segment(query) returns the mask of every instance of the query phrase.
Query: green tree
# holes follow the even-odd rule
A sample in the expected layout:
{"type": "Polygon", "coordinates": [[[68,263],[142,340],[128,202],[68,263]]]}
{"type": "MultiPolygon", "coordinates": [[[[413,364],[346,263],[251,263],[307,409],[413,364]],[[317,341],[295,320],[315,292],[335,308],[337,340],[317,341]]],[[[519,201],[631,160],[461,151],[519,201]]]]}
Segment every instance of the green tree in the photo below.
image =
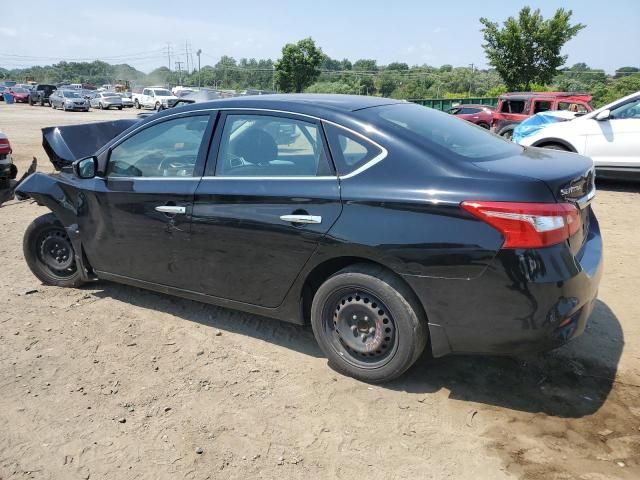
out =
{"type": "Polygon", "coordinates": [[[502,28],[496,23],[484,18],[480,19],[485,42],[483,47],[490,64],[495,67],[509,90],[529,89],[532,83],[547,84],[551,82],[559,67],[565,63],[567,55],[560,55],[561,47],[586,26],[579,23],[570,25],[571,10],[558,9],[552,18],[544,20],[538,8],[533,11],[528,7],[524,7],[519,13],[518,18],[510,17],[505,21],[502,28]]]}
{"type": "Polygon", "coordinates": [[[624,76],[640,72],[640,68],[627,66],[626,67],[622,67],[618,68],[614,77],[616,79],[621,77],[624,76]]]}
{"type": "Polygon", "coordinates": [[[378,71],[377,62],[375,59],[359,59],[353,63],[353,70],[373,72],[378,71]]]}
{"type": "Polygon", "coordinates": [[[320,74],[320,66],[324,58],[321,48],[316,47],[315,43],[311,37],[299,41],[297,44],[286,44],[282,50],[282,58],[276,62],[275,67],[276,68],[277,80],[280,90],[286,92],[301,92],[316,81],[320,74]]]}

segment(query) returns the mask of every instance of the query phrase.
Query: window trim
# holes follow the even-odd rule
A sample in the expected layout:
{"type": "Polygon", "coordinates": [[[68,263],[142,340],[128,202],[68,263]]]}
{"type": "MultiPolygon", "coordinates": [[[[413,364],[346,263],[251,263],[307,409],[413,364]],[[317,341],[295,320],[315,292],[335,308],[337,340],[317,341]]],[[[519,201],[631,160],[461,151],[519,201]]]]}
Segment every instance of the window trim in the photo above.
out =
{"type": "MultiPolygon", "coordinates": [[[[127,138],[144,129],[163,121],[174,118],[184,116],[207,114],[213,116],[209,126],[213,134],[211,138],[205,158],[206,165],[202,167],[202,179],[231,180],[245,179],[250,180],[265,180],[265,177],[223,177],[209,176],[205,168],[209,163],[209,157],[213,151],[217,152],[219,145],[215,138],[221,130],[219,126],[223,115],[229,112],[268,112],[308,118],[336,126],[354,134],[376,145],[382,152],[380,156],[373,159],[355,171],[347,175],[324,176],[304,177],[300,176],[292,177],[277,177],[280,180],[322,180],[349,179],[364,171],[385,159],[388,154],[387,149],[372,139],[350,128],[327,119],[308,114],[268,108],[228,107],[212,107],[169,114],[140,125],[135,125],[133,130],[129,132],[116,142],[102,147],[96,154],[100,159],[107,155],[105,161],[100,161],[100,173],[106,172],[106,166],[111,149],[116,147],[127,138]]],[[[143,178],[154,179],[175,179],[179,177],[130,177],[138,180],[143,178]]],[[[326,144],[326,136],[323,129],[324,143],[326,144]]],[[[183,177],[187,179],[197,178],[193,177],[183,177]]],[[[268,180],[276,177],[266,177],[268,180]]],[[[330,157],[334,169],[332,157],[330,157]]],[[[118,177],[124,179],[126,177],[118,177]]]]}
{"type": "MultiPolygon", "coordinates": [[[[339,178],[344,179],[350,178],[366,170],[383,160],[387,156],[388,152],[385,148],[363,135],[350,129],[335,123],[327,121],[322,121],[334,127],[345,131],[350,134],[355,136],[372,145],[379,149],[380,153],[356,169],[344,175],[340,175],[336,166],[336,171],[339,178]]],[[[327,132],[325,130],[325,136],[328,144],[327,132]]],[[[334,164],[335,166],[335,159],[334,164]]]]}
{"type": "Polygon", "coordinates": [[[207,156],[212,144],[212,135],[218,116],[218,110],[197,110],[167,116],[145,124],[127,134],[112,144],[105,151],[97,153],[99,157],[105,156],[104,167],[100,168],[103,178],[108,181],[152,179],[157,180],[190,180],[202,178],[204,171],[205,163],[207,156]],[[125,176],[109,177],[107,174],[108,166],[111,159],[112,151],[130,138],[147,129],[169,121],[197,116],[208,117],[208,122],[199,147],[193,174],[187,177],[169,177],[161,176],[131,177],[125,176]]]}

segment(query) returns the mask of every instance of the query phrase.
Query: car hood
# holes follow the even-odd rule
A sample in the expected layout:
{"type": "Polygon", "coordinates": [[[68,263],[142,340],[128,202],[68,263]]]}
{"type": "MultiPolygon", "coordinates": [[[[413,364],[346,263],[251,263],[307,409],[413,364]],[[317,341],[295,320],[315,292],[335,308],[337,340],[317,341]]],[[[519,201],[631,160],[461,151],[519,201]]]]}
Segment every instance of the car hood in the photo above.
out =
{"type": "Polygon", "coordinates": [[[57,171],[70,164],[74,161],[94,154],[111,140],[139,121],[139,119],[124,119],[122,120],[56,127],[42,128],[43,140],[43,148],[57,171]]]}

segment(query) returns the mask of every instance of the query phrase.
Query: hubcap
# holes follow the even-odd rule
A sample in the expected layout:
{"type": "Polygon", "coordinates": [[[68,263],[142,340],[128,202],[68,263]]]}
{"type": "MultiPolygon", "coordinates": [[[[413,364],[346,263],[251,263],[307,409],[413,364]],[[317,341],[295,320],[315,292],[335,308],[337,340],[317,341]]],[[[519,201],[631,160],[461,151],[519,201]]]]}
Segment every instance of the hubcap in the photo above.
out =
{"type": "Polygon", "coordinates": [[[352,291],[337,297],[332,313],[332,318],[327,326],[329,330],[333,330],[333,343],[341,355],[350,357],[352,361],[360,364],[364,363],[371,366],[385,362],[393,354],[395,342],[395,325],[389,311],[378,298],[371,294],[358,291],[352,291]]]}
{"type": "Polygon", "coordinates": [[[38,243],[38,256],[44,265],[46,265],[52,273],[58,276],[70,276],[75,272],[76,267],[73,247],[67,234],[63,229],[54,229],[43,232],[38,243]]]}

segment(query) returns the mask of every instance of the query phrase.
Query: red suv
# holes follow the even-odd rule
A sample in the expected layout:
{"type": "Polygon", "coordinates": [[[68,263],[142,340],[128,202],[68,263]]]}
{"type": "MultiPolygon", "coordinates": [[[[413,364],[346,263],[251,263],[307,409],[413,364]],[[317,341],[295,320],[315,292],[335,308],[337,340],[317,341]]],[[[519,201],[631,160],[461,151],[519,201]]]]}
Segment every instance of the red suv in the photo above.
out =
{"type": "Polygon", "coordinates": [[[531,116],[541,112],[552,110],[566,110],[585,114],[593,110],[590,103],[592,96],[585,93],[567,92],[517,92],[505,94],[499,97],[498,103],[494,113],[491,128],[493,132],[510,139],[517,124],[531,116]]]}
{"type": "Polygon", "coordinates": [[[489,129],[492,122],[494,107],[486,105],[474,104],[461,104],[452,108],[447,112],[449,113],[470,122],[487,129],[489,129]]]}

